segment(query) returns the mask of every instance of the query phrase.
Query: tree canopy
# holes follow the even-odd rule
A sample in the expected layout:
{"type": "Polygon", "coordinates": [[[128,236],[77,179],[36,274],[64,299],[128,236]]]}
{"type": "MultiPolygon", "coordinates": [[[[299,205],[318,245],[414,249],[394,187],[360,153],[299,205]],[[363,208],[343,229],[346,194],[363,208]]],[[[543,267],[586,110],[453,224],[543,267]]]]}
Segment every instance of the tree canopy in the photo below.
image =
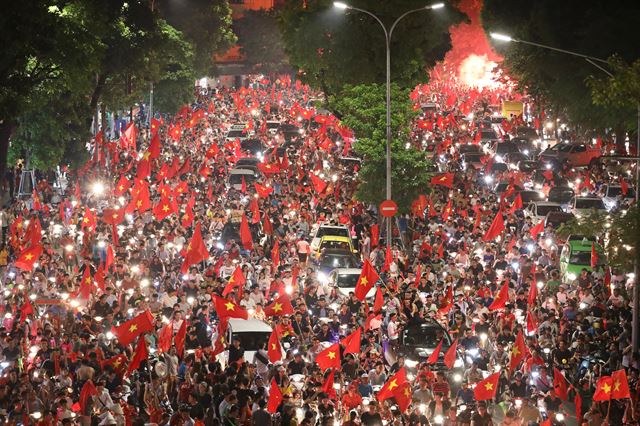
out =
{"type": "MultiPolygon", "coordinates": [[[[373,18],[361,12],[340,10],[332,6],[333,2],[329,0],[311,0],[306,3],[306,9],[298,0],[287,0],[281,15],[281,26],[286,49],[291,64],[299,69],[301,78],[314,87],[322,89],[327,95],[337,94],[345,84],[355,85],[385,82],[386,72],[385,39],[383,30],[373,18]]],[[[426,70],[444,57],[450,46],[449,26],[462,20],[463,15],[455,8],[447,7],[436,10],[426,10],[410,14],[398,24],[391,41],[391,56],[392,80],[402,88],[412,87],[428,78],[426,70]]],[[[353,0],[350,5],[370,11],[379,17],[388,28],[404,12],[426,6],[422,0],[381,1],[375,0],[353,0]]]]}
{"type": "MultiPolygon", "coordinates": [[[[629,62],[638,58],[637,46],[640,41],[640,35],[635,29],[640,16],[638,8],[621,7],[615,4],[603,2],[571,0],[560,2],[549,0],[530,1],[518,0],[507,2],[496,0],[485,0],[482,15],[483,25],[487,33],[493,32],[504,33],[521,40],[539,43],[605,59],[614,54],[629,62]]],[[[493,46],[505,56],[504,67],[525,88],[530,92],[543,94],[551,108],[565,112],[574,122],[588,128],[622,126],[629,123],[634,111],[622,105],[610,105],[606,107],[592,103],[591,92],[585,81],[590,76],[602,77],[606,74],[581,58],[515,42],[507,43],[496,41],[493,46]]]]}
{"type": "Polygon", "coordinates": [[[238,39],[241,51],[245,56],[245,63],[251,67],[252,72],[270,75],[290,71],[287,55],[284,50],[284,44],[278,23],[278,12],[272,10],[268,11],[262,10],[245,10],[241,18],[235,21],[233,27],[238,39]]]}

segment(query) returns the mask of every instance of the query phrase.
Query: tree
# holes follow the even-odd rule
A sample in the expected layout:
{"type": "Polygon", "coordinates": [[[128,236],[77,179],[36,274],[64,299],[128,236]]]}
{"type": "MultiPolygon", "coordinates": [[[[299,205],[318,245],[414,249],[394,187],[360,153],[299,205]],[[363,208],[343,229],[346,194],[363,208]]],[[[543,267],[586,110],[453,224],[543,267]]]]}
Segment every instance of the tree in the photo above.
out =
{"type": "MultiPolygon", "coordinates": [[[[310,0],[304,3],[296,0],[287,0],[281,14],[281,25],[285,47],[292,65],[300,70],[301,79],[324,92],[326,96],[338,94],[342,86],[385,82],[386,73],[386,54],[384,34],[378,23],[371,17],[359,12],[339,10],[333,7],[331,0],[310,0]]],[[[449,7],[444,9],[423,11],[410,14],[398,24],[391,41],[392,79],[402,88],[412,87],[428,78],[426,70],[444,57],[450,47],[449,26],[461,21],[463,15],[456,9],[449,7]]],[[[389,27],[403,12],[425,6],[422,0],[381,1],[375,0],[354,0],[350,4],[374,13],[389,27]]]]}
{"type": "MultiPolygon", "coordinates": [[[[560,2],[549,0],[530,1],[516,0],[507,3],[499,0],[485,0],[481,16],[486,33],[494,32],[505,33],[516,38],[561,48],[595,57],[605,58],[616,52],[628,62],[637,58],[637,46],[640,39],[635,27],[640,15],[637,8],[603,2],[586,2],[575,0],[560,2]]],[[[606,107],[592,103],[590,91],[585,81],[590,76],[600,76],[602,72],[591,64],[580,58],[520,43],[495,42],[493,46],[505,55],[504,68],[528,91],[542,94],[555,109],[564,111],[573,122],[588,129],[608,127],[619,128],[628,122],[634,112],[629,108],[611,105],[606,107]]]]}
{"type": "MultiPolygon", "coordinates": [[[[357,139],[354,149],[364,160],[358,176],[361,182],[355,196],[363,202],[378,204],[386,198],[386,109],[385,105],[386,87],[382,84],[366,84],[355,86],[346,86],[340,95],[330,100],[341,120],[341,121],[352,129],[357,139]]],[[[408,212],[417,195],[425,192],[429,184],[430,177],[428,173],[429,163],[425,158],[424,153],[409,144],[409,124],[416,115],[409,99],[409,90],[393,85],[391,110],[393,140],[391,145],[392,159],[392,193],[401,213],[408,212]]]]}
{"type": "Polygon", "coordinates": [[[275,10],[264,11],[245,10],[241,18],[235,21],[233,26],[241,51],[245,56],[245,61],[251,68],[252,72],[273,75],[290,71],[287,55],[284,50],[284,43],[278,25],[278,14],[275,10]]]}
{"type": "Polygon", "coordinates": [[[184,34],[186,40],[192,45],[194,54],[193,69],[196,75],[201,76],[212,75],[214,68],[214,55],[225,52],[237,41],[231,27],[232,23],[231,9],[227,0],[159,0],[158,4],[161,14],[169,24],[184,34]]]}
{"type": "Polygon", "coordinates": [[[561,226],[558,230],[558,235],[565,238],[569,235],[573,234],[599,237],[604,243],[604,248],[607,258],[607,263],[616,271],[625,273],[633,270],[640,234],[640,210],[637,205],[624,212],[620,211],[611,214],[594,211],[581,217],[573,219],[561,226]]]}

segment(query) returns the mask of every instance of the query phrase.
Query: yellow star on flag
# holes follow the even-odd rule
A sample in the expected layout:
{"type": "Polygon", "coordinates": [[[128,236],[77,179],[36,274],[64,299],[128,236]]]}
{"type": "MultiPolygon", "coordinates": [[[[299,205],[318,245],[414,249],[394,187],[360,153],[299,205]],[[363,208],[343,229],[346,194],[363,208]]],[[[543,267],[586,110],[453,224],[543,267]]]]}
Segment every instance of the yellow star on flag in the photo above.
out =
{"type": "Polygon", "coordinates": [[[227,302],[225,305],[226,309],[229,311],[233,311],[234,309],[234,304],[230,302],[227,302]]]}
{"type": "Polygon", "coordinates": [[[274,309],[273,307],[274,312],[279,312],[283,310],[282,304],[276,302],[274,305],[274,309]]]}
{"type": "Polygon", "coordinates": [[[614,389],[615,391],[619,391],[620,389],[620,385],[622,384],[618,381],[617,380],[614,384],[614,389]]]}
{"type": "Polygon", "coordinates": [[[611,387],[608,383],[604,383],[603,387],[603,391],[607,394],[610,393],[611,389],[611,387]]]}
{"type": "Polygon", "coordinates": [[[151,154],[149,153],[151,152],[147,151],[143,154],[143,159],[146,160],[148,160],[149,159],[151,154]]]}
{"type": "Polygon", "coordinates": [[[512,355],[515,357],[520,355],[520,352],[517,346],[514,346],[512,350],[512,355]]]}
{"type": "Polygon", "coordinates": [[[488,390],[493,390],[493,383],[489,382],[485,384],[485,389],[488,390]]]}
{"type": "Polygon", "coordinates": [[[118,213],[113,213],[112,217],[113,219],[117,219],[118,217],[118,213]]]}
{"type": "Polygon", "coordinates": [[[368,285],[368,280],[366,276],[363,276],[360,281],[361,285],[365,286],[368,285]]]}
{"type": "Polygon", "coordinates": [[[136,324],[132,324],[129,328],[129,332],[131,332],[131,333],[137,330],[137,328],[138,328],[136,324]]]}
{"type": "Polygon", "coordinates": [[[124,186],[121,184],[119,187],[119,191],[124,191],[124,186]]]}
{"type": "Polygon", "coordinates": [[[328,358],[333,359],[335,358],[336,354],[335,352],[331,351],[328,354],[328,358]]]}
{"type": "Polygon", "coordinates": [[[410,392],[408,386],[406,389],[405,387],[404,393],[405,397],[409,397],[410,396],[410,392]]]}
{"type": "Polygon", "coordinates": [[[272,346],[272,350],[276,350],[276,345],[274,344],[270,345],[272,346]]]}
{"type": "Polygon", "coordinates": [[[34,256],[30,253],[28,253],[25,257],[25,259],[29,261],[32,260],[34,256]]]}
{"type": "Polygon", "coordinates": [[[85,223],[89,223],[89,219],[86,217],[84,218],[83,219],[84,224],[85,223]]]}
{"type": "Polygon", "coordinates": [[[162,209],[164,212],[168,212],[170,210],[169,206],[165,204],[162,208],[162,209]]]}
{"type": "Polygon", "coordinates": [[[229,280],[228,282],[231,283],[235,282],[234,281],[234,276],[232,275],[229,280]]]}
{"type": "Polygon", "coordinates": [[[440,177],[439,181],[444,182],[442,181],[446,181],[446,176],[441,176],[443,177],[440,177]]]}
{"type": "Polygon", "coordinates": [[[398,387],[397,381],[398,380],[394,379],[390,382],[389,387],[389,391],[393,390],[394,388],[398,387]]]}
{"type": "Polygon", "coordinates": [[[113,365],[115,366],[113,367],[117,367],[116,368],[120,366],[121,362],[119,358],[115,360],[113,365]]]}
{"type": "Polygon", "coordinates": [[[141,207],[143,203],[142,200],[138,200],[136,204],[136,205],[139,209],[141,207]]]}

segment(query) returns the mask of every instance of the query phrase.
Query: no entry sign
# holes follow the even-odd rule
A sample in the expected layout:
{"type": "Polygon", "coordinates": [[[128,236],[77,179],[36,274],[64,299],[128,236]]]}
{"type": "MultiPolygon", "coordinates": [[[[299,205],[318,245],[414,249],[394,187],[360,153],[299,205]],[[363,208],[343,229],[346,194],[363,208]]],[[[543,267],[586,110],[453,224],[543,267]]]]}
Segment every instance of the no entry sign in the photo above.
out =
{"type": "Polygon", "coordinates": [[[392,200],[384,200],[380,205],[380,213],[385,217],[392,217],[397,213],[398,207],[397,209],[397,204],[392,200]]]}

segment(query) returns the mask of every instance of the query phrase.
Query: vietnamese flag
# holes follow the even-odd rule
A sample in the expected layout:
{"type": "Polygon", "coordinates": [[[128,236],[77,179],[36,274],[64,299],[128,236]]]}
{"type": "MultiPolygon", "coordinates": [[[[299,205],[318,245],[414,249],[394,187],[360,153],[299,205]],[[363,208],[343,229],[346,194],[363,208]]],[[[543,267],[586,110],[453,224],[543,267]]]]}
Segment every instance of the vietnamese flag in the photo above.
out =
{"type": "Polygon", "coordinates": [[[269,186],[262,185],[258,183],[253,183],[259,198],[265,198],[267,197],[273,192],[273,188],[269,186]]]}
{"type": "Polygon", "coordinates": [[[394,392],[403,385],[407,383],[406,371],[404,367],[402,367],[386,382],[377,394],[376,397],[379,401],[383,401],[390,398],[394,396],[394,392]]]}
{"type": "Polygon", "coordinates": [[[535,304],[537,297],[538,290],[537,288],[537,284],[534,279],[533,281],[532,279],[529,290],[528,295],[527,304],[531,307],[535,306],[535,304]]]}
{"type": "Polygon", "coordinates": [[[36,245],[32,246],[27,249],[23,251],[14,264],[18,268],[28,271],[32,271],[35,264],[43,253],[43,248],[41,244],[36,245]]]}
{"type": "Polygon", "coordinates": [[[537,322],[537,320],[534,315],[531,311],[527,311],[526,321],[527,333],[532,333],[536,331],[538,327],[537,322]]]}
{"type": "Polygon", "coordinates": [[[124,368],[126,363],[128,359],[126,354],[122,353],[113,357],[103,360],[100,364],[103,369],[107,366],[111,366],[115,370],[117,374],[122,375],[124,372],[124,368]]]}
{"type": "Polygon", "coordinates": [[[629,186],[625,180],[624,180],[621,175],[619,178],[619,182],[621,189],[622,194],[626,197],[628,193],[629,187],[629,186]]]}
{"type": "Polygon", "coordinates": [[[247,310],[241,307],[231,300],[220,297],[213,295],[215,309],[217,313],[219,318],[231,318],[248,319],[248,314],[247,310]]]}
{"type": "Polygon", "coordinates": [[[511,214],[515,213],[515,211],[523,208],[523,204],[521,195],[518,191],[518,193],[509,211],[509,214],[511,214]]]}
{"type": "Polygon", "coordinates": [[[283,294],[276,299],[264,309],[265,316],[277,316],[290,315],[294,313],[295,311],[287,294],[283,294]]]}
{"type": "Polygon", "coordinates": [[[268,349],[267,351],[269,360],[272,364],[282,359],[282,350],[279,339],[278,333],[276,328],[274,328],[270,335],[268,342],[268,349]]]}
{"type": "Polygon", "coordinates": [[[376,292],[373,308],[373,312],[381,312],[384,304],[384,300],[381,289],[380,287],[377,287],[376,292]]]}
{"type": "Polygon", "coordinates": [[[613,386],[613,380],[611,376],[601,376],[598,380],[596,385],[596,389],[593,397],[593,401],[607,401],[611,399],[611,397],[613,386]]]}
{"type": "Polygon", "coordinates": [[[86,267],[83,274],[80,284],[79,283],[78,296],[81,298],[87,300],[90,298],[92,292],[93,282],[90,272],[90,268],[86,267]]]}
{"type": "Polygon", "coordinates": [[[450,215],[452,211],[452,199],[449,199],[443,211],[441,216],[443,222],[446,222],[450,215]]]}
{"type": "Polygon", "coordinates": [[[273,226],[268,216],[265,211],[265,213],[263,216],[263,231],[265,235],[273,235],[273,226]]]}
{"type": "Polygon", "coordinates": [[[366,296],[369,291],[375,284],[379,279],[379,275],[371,264],[368,259],[365,259],[364,264],[362,268],[361,273],[356,285],[355,294],[356,298],[362,301],[365,300],[366,296]]]}
{"type": "Polygon", "coordinates": [[[445,314],[452,308],[454,303],[453,296],[453,285],[451,285],[447,287],[447,291],[445,297],[445,304],[438,309],[438,313],[441,314],[445,314]]]}
{"type": "Polygon", "coordinates": [[[152,135],[156,135],[159,129],[160,125],[160,120],[158,120],[155,118],[151,118],[150,123],[150,127],[151,133],[152,135]]]}
{"type": "Polygon", "coordinates": [[[612,399],[619,399],[630,398],[630,392],[629,383],[624,369],[623,369],[612,372],[611,376],[613,383],[613,388],[611,396],[612,399]]]}
{"type": "Polygon", "coordinates": [[[444,363],[448,369],[452,369],[454,366],[457,357],[457,353],[458,339],[456,338],[451,345],[447,350],[445,353],[444,358],[444,363]]]}
{"type": "Polygon", "coordinates": [[[568,395],[568,389],[567,382],[564,376],[560,370],[554,367],[554,375],[553,382],[554,390],[557,396],[563,401],[567,401],[568,395]]]}
{"type": "Polygon", "coordinates": [[[271,252],[271,258],[274,268],[277,269],[280,263],[280,255],[279,244],[279,240],[276,240],[274,244],[273,245],[271,252]]]}
{"type": "Polygon", "coordinates": [[[81,229],[83,230],[87,228],[91,231],[95,229],[96,225],[96,218],[95,216],[88,207],[85,207],[85,210],[81,225],[81,229]]]}
{"type": "Polygon", "coordinates": [[[239,289],[238,296],[238,300],[242,298],[243,288],[246,283],[246,279],[244,275],[240,266],[238,265],[235,269],[223,291],[222,296],[226,296],[233,291],[234,288],[238,287],[239,289]]]}
{"type": "Polygon", "coordinates": [[[124,212],[119,209],[103,209],[102,222],[112,225],[118,225],[123,222],[124,216],[124,212]]]}
{"type": "Polygon", "coordinates": [[[27,296],[24,303],[19,309],[21,313],[20,318],[20,323],[21,323],[25,322],[28,316],[29,315],[33,315],[34,311],[33,307],[29,298],[27,296]]]}
{"type": "Polygon", "coordinates": [[[453,187],[454,173],[446,173],[438,175],[437,175],[433,177],[430,181],[432,185],[439,185],[444,186],[451,189],[453,187]]]}
{"type": "Polygon", "coordinates": [[[251,233],[246,215],[243,212],[240,227],[240,235],[241,241],[245,250],[253,250],[254,247],[251,233]]]}
{"type": "Polygon", "coordinates": [[[337,397],[336,392],[336,390],[334,386],[335,378],[335,370],[331,370],[325,379],[325,380],[321,388],[322,392],[326,393],[329,397],[330,399],[334,399],[337,397]]]}
{"type": "Polygon", "coordinates": [[[315,360],[319,367],[324,371],[329,368],[333,368],[335,369],[340,368],[341,364],[340,353],[340,348],[338,343],[335,343],[324,350],[317,355],[315,360]]]}
{"type": "Polygon", "coordinates": [[[392,393],[400,409],[400,411],[404,413],[410,405],[412,401],[412,395],[411,384],[407,382],[399,386],[397,390],[392,393]]]}
{"type": "Polygon", "coordinates": [[[441,340],[438,344],[434,350],[430,355],[427,360],[426,359],[427,364],[434,364],[437,362],[442,347],[443,341],[445,339],[441,339],[441,340]]]}
{"type": "Polygon", "coordinates": [[[159,352],[163,352],[168,353],[171,347],[173,335],[173,322],[169,322],[159,331],[158,336],[158,340],[157,344],[159,352]]]}
{"type": "Polygon", "coordinates": [[[156,220],[161,221],[165,218],[174,213],[174,207],[172,202],[170,198],[166,196],[163,196],[158,203],[153,209],[153,213],[156,220]]]}
{"type": "Polygon", "coordinates": [[[136,339],[135,338],[144,333],[153,331],[154,327],[154,318],[150,311],[147,310],[137,316],[121,324],[113,329],[113,333],[124,347],[136,339]]]}
{"type": "Polygon", "coordinates": [[[599,259],[598,256],[598,254],[595,247],[595,243],[592,242],[591,251],[590,265],[592,269],[596,267],[599,259]]]}
{"type": "Polygon", "coordinates": [[[328,183],[316,175],[312,173],[311,172],[310,177],[310,178],[312,182],[314,190],[319,194],[322,194],[326,189],[328,185],[328,183]]]}
{"type": "Polygon", "coordinates": [[[500,377],[500,371],[492,374],[483,380],[477,383],[474,389],[474,396],[477,401],[485,400],[489,400],[494,398],[496,394],[498,386],[498,382],[500,377]]]}
{"type": "Polygon", "coordinates": [[[503,216],[502,211],[498,211],[498,212],[489,228],[483,237],[483,241],[491,241],[496,239],[503,231],[505,229],[503,216]]]}
{"type": "Polygon", "coordinates": [[[129,376],[132,372],[139,368],[142,362],[148,359],[149,354],[144,336],[140,336],[138,340],[137,346],[130,363],[126,372],[124,376],[129,376]]]}
{"type": "Polygon", "coordinates": [[[87,403],[91,397],[97,395],[97,390],[93,384],[92,380],[87,380],[84,384],[81,390],[79,397],[79,401],[80,413],[84,415],[86,412],[86,407],[87,403]]]}
{"type": "Polygon", "coordinates": [[[542,219],[532,228],[530,229],[530,233],[533,239],[535,240],[539,234],[544,232],[544,219],[542,219]]]}
{"type": "Polygon", "coordinates": [[[344,346],[343,354],[345,355],[351,353],[355,354],[359,353],[361,348],[361,344],[362,328],[358,327],[355,331],[341,340],[340,344],[344,346]]]}
{"type": "Polygon", "coordinates": [[[582,417],[582,399],[579,393],[575,391],[574,401],[576,414],[576,418],[579,424],[583,424],[581,423],[582,417]]]}
{"type": "Polygon", "coordinates": [[[205,260],[210,256],[201,234],[201,225],[199,222],[195,228],[193,235],[184,255],[184,261],[181,268],[181,272],[185,273],[191,265],[193,265],[205,260]]]}
{"type": "Polygon", "coordinates": [[[509,287],[508,282],[505,282],[499,291],[496,297],[488,308],[490,310],[495,310],[504,308],[509,299],[509,287]]]}
{"type": "Polygon", "coordinates": [[[514,343],[511,350],[510,357],[509,371],[513,372],[524,359],[528,352],[525,342],[524,337],[522,330],[520,330],[517,335],[514,343]]]}
{"type": "Polygon", "coordinates": [[[370,241],[371,248],[374,248],[378,246],[379,242],[379,225],[377,224],[373,224],[370,229],[371,237],[371,243],[370,241]]]}
{"type": "Polygon", "coordinates": [[[183,319],[182,323],[175,336],[174,342],[178,355],[181,356],[183,355],[186,338],[186,331],[187,323],[186,319],[183,319]]]}
{"type": "Polygon", "coordinates": [[[35,189],[32,192],[33,204],[32,206],[33,210],[38,211],[40,211],[42,208],[41,202],[35,189]]]}
{"type": "Polygon", "coordinates": [[[149,157],[151,159],[155,159],[159,157],[161,148],[160,145],[160,141],[159,137],[157,133],[155,133],[152,138],[148,149],[149,157]]]}
{"type": "Polygon", "coordinates": [[[283,400],[283,395],[276,382],[275,378],[272,378],[271,385],[269,391],[269,398],[267,407],[267,411],[272,414],[275,413],[283,400]]]}

